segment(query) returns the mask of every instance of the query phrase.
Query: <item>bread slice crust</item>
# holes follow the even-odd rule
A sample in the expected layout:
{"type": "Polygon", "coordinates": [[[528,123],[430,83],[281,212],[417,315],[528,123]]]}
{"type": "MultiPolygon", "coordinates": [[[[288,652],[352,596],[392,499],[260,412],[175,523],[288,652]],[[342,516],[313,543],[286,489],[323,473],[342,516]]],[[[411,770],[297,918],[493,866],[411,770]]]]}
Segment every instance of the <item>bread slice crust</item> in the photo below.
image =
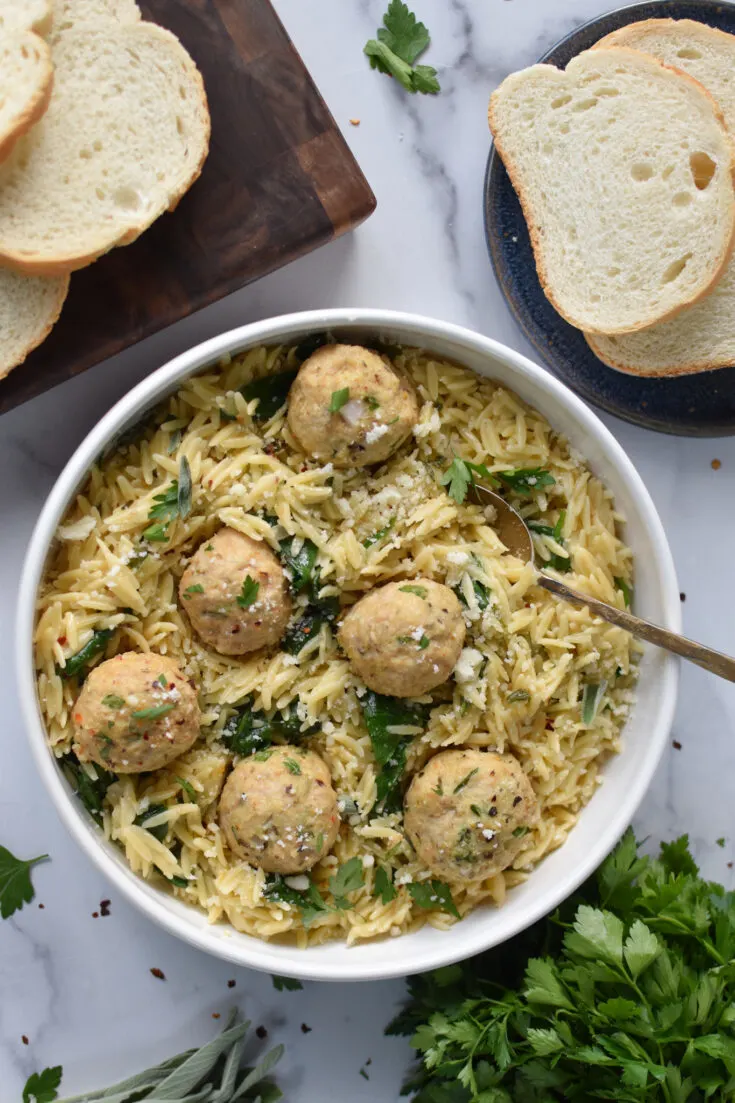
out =
{"type": "Polygon", "coordinates": [[[4,378],[15,368],[22,364],[30,353],[46,339],[59,317],[68,292],[69,276],[48,280],[22,276],[0,268],[0,379],[4,378]],[[17,332],[21,316],[24,324],[24,332],[17,332]],[[7,311],[11,319],[2,316],[7,311]],[[15,327],[14,332],[9,332],[10,326],[15,327]]]}
{"type": "Polygon", "coordinates": [[[557,75],[560,94],[568,87],[562,78],[571,72],[572,78],[593,55],[593,51],[587,51],[571,61],[566,71],[542,64],[512,75],[492,94],[488,115],[490,126],[498,152],[502,159],[521,204],[527,223],[540,283],[547,297],[561,315],[574,326],[592,334],[615,334],[637,332],[672,317],[706,296],[716,284],[727,265],[735,247],[735,144],[726,129],[722,112],[711,94],[693,77],[661,62],[638,50],[617,46],[599,52],[600,61],[605,58],[605,64],[635,67],[651,72],[655,70],[678,82],[702,111],[705,107],[718,128],[723,160],[723,185],[727,190],[723,195],[725,224],[708,270],[684,299],[646,313],[645,295],[641,296],[640,315],[635,317],[630,313],[617,324],[598,320],[590,309],[585,316],[573,310],[558,291],[547,260],[544,239],[547,233],[543,218],[536,210],[522,171],[514,157],[511,141],[504,131],[498,103],[510,84],[535,71],[543,70],[557,75]]]}
{"type": "Polygon", "coordinates": [[[124,25],[111,22],[84,23],[62,34],[54,47],[56,80],[48,111],[31,133],[19,142],[13,155],[0,171],[0,264],[29,275],[57,276],[86,266],[114,247],[131,243],[165,211],[173,210],[201,173],[209,146],[210,120],[202,77],[188,53],[173,34],[147,21],[124,25]],[[105,60],[120,53],[123,79],[131,78],[131,101],[121,109],[117,73],[108,72],[105,60]],[[110,133],[119,134],[117,158],[106,153],[110,133]],[[165,106],[165,134],[150,138],[151,126],[163,126],[165,106]],[[159,143],[165,138],[173,162],[169,165],[159,143]],[[78,91],[90,79],[89,102],[78,91]],[[85,75],[96,64],[98,72],[94,79],[85,75]],[[83,216],[75,223],[75,211],[83,216]]]}
{"type": "MultiPolygon", "coordinates": [[[[731,259],[718,284],[703,301],[683,311],[674,318],[639,334],[618,338],[586,332],[585,337],[596,356],[608,366],[626,374],[642,377],[673,377],[701,373],[735,365],[735,259],[731,259]]],[[[665,53],[652,54],[667,63],[704,69],[691,54],[710,47],[722,51],[735,66],[735,36],[694,20],[652,19],[628,25],[602,38],[592,49],[628,46],[643,50],[652,43],[666,43],[665,53]]],[[[735,130],[735,86],[731,90],[727,78],[725,84],[715,81],[708,88],[719,103],[731,133],[735,130]]],[[[697,78],[706,85],[706,76],[702,71],[697,78]]]]}

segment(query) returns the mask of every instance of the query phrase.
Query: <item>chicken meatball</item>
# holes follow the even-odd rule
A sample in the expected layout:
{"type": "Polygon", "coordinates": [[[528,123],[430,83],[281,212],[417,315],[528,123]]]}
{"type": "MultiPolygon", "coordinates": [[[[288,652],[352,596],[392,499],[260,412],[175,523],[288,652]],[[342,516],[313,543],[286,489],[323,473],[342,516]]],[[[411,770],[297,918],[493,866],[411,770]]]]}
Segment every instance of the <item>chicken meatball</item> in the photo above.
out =
{"type": "Polygon", "coordinates": [[[262,751],[241,761],[234,769],[225,784],[219,803],[219,821],[229,848],[239,857],[268,872],[292,875],[310,870],[332,847],[338,834],[340,821],[336,796],[326,764],[316,753],[292,746],[281,746],[262,751]]]}
{"type": "Polygon", "coordinates": [[[447,586],[420,577],[410,581],[389,583],[369,593],[355,604],[344,618],[339,635],[340,641],[356,672],[369,688],[379,693],[397,697],[413,697],[423,695],[448,679],[461,653],[465,636],[465,625],[459,600],[447,586]]]}
{"type": "Polygon", "coordinates": [[[158,654],[126,652],[106,661],[94,668],[86,680],[73,711],[74,749],[80,761],[91,761],[115,773],[139,773],[163,768],[191,747],[200,734],[200,715],[196,693],[175,662],[170,658],[158,654]]]}
{"type": "Polygon", "coordinates": [[[363,347],[339,344],[320,348],[304,362],[289,392],[288,423],[291,432],[303,450],[319,461],[330,461],[337,467],[369,466],[385,461],[410,434],[418,419],[418,401],[412,384],[377,353],[363,347]]]}
{"type": "Polygon", "coordinates": [[[284,632],[293,611],[287,582],[282,566],[267,544],[252,539],[232,529],[224,528],[200,546],[183,573],[179,586],[179,597],[197,634],[213,650],[226,655],[241,655],[277,644],[284,632]]]}
{"type": "Polygon", "coordinates": [[[434,756],[413,780],[406,794],[404,804],[404,821],[407,834],[419,857],[437,878],[451,882],[483,880],[496,874],[511,865],[523,845],[523,838],[539,817],[537,800],[529,781],[516,759],[510,755],[471,749],[443,751],[434,756]]]}

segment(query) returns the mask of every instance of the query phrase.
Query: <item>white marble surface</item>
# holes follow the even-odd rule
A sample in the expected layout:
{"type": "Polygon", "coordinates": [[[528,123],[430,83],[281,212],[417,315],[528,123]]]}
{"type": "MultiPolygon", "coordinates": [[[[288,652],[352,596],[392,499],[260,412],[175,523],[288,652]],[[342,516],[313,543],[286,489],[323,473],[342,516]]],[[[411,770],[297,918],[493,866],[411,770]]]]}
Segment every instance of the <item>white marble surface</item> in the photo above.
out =
{"type": "MultiPolygon", "coordinates": [[[[400,1080],[411,1054],[404,1042],[382,1038],[382,1031],[403,991],[401,982],[343,986],[308,985],[303,992],[277,994],[268,978],[212,960],[161,932],[115,896],[67,836],[37,779],[24,738],[13,678],[13,610],[26,541],[45,496],[67,457],[103,412],[138,379],[190,344],[241,322],[297,309],[335,305],[370,305],[419,311],[468,325],[528,352],[500,298],[489,267],[482,232],[481,185],[489,141],[484,114],[489,90],[509,71],[530,62],[574,25],[606,8],[605,0],[414,0],[434,39],[429,61],[440,70],[443,92],[436,98],[406,97],[390,80],[370,71],[360,51],[379,23],[385,0],[278,0],[277,7],[377,193],[378,211],[360,230],[25,406],[0,421],[0,682],[0,840],[20,856],[49,852],[53,860],[36,870],[37,902],[0,925],[0,1097],[3,1103],[18,1103],[22,1082],[33,1069],[59,1063],[65,1066],[64,1094],[102,1084],[210,1035],[216,1025],[210,1017],[234,1002],[288,1048],[280,1078],[291,1101],[321,1103],[329,1096],[356,1101],[397,1100],[400,1080]],[[110,917],[93,919],[101,898],[112,896],[110,917]],[[152,978],[150,967],[162,968],[166,982],[152,978]],[[370,1057],[367,1081],[358,1072],[370,1057]]],[[[735,654],[735,623],[729,586],[733,562],[735,440],[693,441],[662,437],[607,419],[643,475],[666,524],[686,599],[685,628],[715,646],[735,654]]],[[[690,666],[684,670],[674,737],[683,747],[668,752],[636,823],[656,841],[688,829],[709,875],[732,881],[727,865],[733,856],[732,777],[735,771],[735,689],[690,666]],[[728,838],[724,850],[713,844],[720,835],[728,838]]]]}

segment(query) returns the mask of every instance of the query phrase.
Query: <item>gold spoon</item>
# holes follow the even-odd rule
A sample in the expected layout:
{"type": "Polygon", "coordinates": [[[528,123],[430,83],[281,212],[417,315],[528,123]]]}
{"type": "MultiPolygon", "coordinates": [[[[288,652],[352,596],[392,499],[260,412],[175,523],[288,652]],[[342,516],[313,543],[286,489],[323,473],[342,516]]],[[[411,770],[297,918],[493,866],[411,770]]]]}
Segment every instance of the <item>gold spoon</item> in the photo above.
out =
{"type": "MultiPolygon", "coordinates": [[[[635,636],[695,663],[712,673],[735,683],[735,659],[642,619],[597,599],[574,590],[555,578],[545,573],[541,567],[537,579],[537,585],[565,601],[578,606],[586,606],[603,620],[626,630],[635,636]]],[[[481,506],[492,506],[495,512],[492,524],[500,539],[511,554],[536,567],[534,544],[531,533],[520,514],[501,497],[481,481],[471,483],[471,495],[481,506]]]]}

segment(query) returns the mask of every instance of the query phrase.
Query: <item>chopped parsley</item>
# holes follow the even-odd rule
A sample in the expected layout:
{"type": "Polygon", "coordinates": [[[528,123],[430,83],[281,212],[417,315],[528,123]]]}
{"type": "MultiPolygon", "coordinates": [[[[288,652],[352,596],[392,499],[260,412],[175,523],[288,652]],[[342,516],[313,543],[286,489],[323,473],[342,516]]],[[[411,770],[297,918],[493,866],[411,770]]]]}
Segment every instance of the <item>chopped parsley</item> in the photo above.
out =
{"type": "Polygon", "coordinates": [[[286,768],[291,774],[296,775],[301,775],[302,772],[299,764],[296,760],[291,758],[284,759],[284,764],[286,768]]]}
{"type": "Polygon", "coordinates": [[[105,761],[109,758],[113,745],[113,741],[110,736],[104,733],[99,732],[94,735],[95,740],[99,745],[99,751],[100,755],[105,761]]]}
{"type": "Polygon", "coordinates": [[[520,825],[514,829],[512,833],[513,837],[517,838],[521,838],[525,836],[529,831],[529,827],[526,825],[520,825]]]}
{"type": "Polygon", "coordinates": [[[417,883],[410,883],[407,887],[412,900],[421,908],[429,910],[442,910],[459,919],[460,915],[454,902],[449,885],[437,879],[433,879],[429,882],[417,883]]]}
{"type": "Polygon", "coordinates": [[[412,593],[420,598],[426,600],[428,592],[425,587],[418,585],[408,584],[399,587],[400,592],[412,593]]]}
{"type": "Polygon", "coordinates": [[[423,633],[420,639],[419,638],[418,645],[419,649],[424,650],[428,647],[430,643],[430,639],[423,633]]]}
{"type": "Polygon", "coordinates": [[[507,697],[507,701],[510,703],[527,702],[530,698],[530,692],[520,689],[511,692],[507,697]]]}
{"type": "Polygon", "coordinates": [[[186,595],[190,595],[195,594],[204,593],[204,587],[200,584],[195,584],[186,588],[185,593],[186,595]]]}
{"type": "Polygon", "coordinates": [[[303,989],[303,984],[298,979],[275,975],[271,976],[274,989],[279,992],[286,991],[297,991],[303,989]]]}
{"type": "Polygon", "coordinates": [[[347,894],[359,890],[364,884],[364,872],[362,862],[359,857],[353,857],[338,868],[337,873],[329,879],[329,888],[333,895],[335,907],[340,910],[346,910],[353,907],[347,898],[347,894]]]}
{"type": "Polygon", "coordinates": [[[582,698],[582,720],[584,724],[588,726],[592,724],[599,710],[599,707],[607,687],[607,681],[603,680],[598,683],[588,683],[584,686],[582,698]]]}
{"type": "Polygon", "coordinates": [[[495,472],[495,477],[506,487],[518,495],[529,497],[540,490],[554,486],[556,481],[549,471],[541,468],[528,468],[495,472]]]}
{"type": "Polygon", "coordinates": [[[426,49],[430,42],[429,32],[424,24],[419,21],[402,0],[391,0],[383,19],[383,26],[377,30],[377,39],[370,39],[363,48],[372,68],[395,78],[408,92],[415,93],[434,94],[440,91],[436,70],[432,66],[415,64],[418,58],[426,49]]]}
{"type": "Polygon", "coordinates": [[[381,866],[376,871],[373,890],[373,895],[380,898],[382,903],[386,905],[394,900],[397,896],[397,892],[393,883],[391,872],[385,868],[381,866]]]}
{"type": "Polygon", "coordinates": [[[195,789],[189,781],[177,775],[175,779],[180,786],[182,790],[187,796],[192,803],[196,803],[196,799],[197,795],[195,789]]]}
{"type": "Polygon", "coordinates": [[[132,717],[137,720],[153,720],[165,715],[172,711],[175,706],[173,703],[162,703],[162,704],[139,710],[133,712],[132,717]]]}
{"type": "Polygon", "coordinates": [[[23,1103],[52,1103],[57,1097],[62,1078],[63,1071],[62,1066],[48,1067],[39,1073],[33,1073],[27,1080],[23,1090],[22,1097],[23,1103]]]}
{"type": "Polygon", "coordinates": [[[329,407],[329,413],[337,413],[347,404],[350,398],[350,391],[348,387],[332,392],[329,407]]]}
{"type": "Polygon", "coordinates": [[[496,485],[495,478],[485,465],[472,463],[455,456],[446,472],[442,476],[440,480],[441,484],[447,487],[449,494],[457,504],[461,504],[465,501],[469,488],[474,482],[474,476],[478,475],[496,485]]]}
{"type": "Polygon", "coordinates": [[[372,395],[367,395],[364,400],[365,403],[372,412],[379,408],[380,404],[378,400],[372,395]]]}
{"type": "Polygon", "coordinates": [[[48,859],[48,855],[44,854],[29,860],[17,859],[7,848],[0,846],[0,916],[4,919],[10,918],[15,912],[23,908],[24,904],[29,903],[33,900],[35,894],[31,880],[30,872],[33,866],[42,861],[48,859]]]}
{"type": "Polygon", "coordinates": [[[149,509],[148,519],[154,522],[142,532],[142,538],[149,542],[167,542],[169,525],[178,516],[179,508],[179,494],[178,481],[174,480],[172,484],[164,491],[154,496],[153,500],[156,504],[149,509]]]}
{"type": "Polygon", "coordinates": [[[125,705],[125,700],[120,696],[113,694],[108,694],[102,698],[102,704],[109,708],[116,710],[122,709],[125,705]]]}
{"type": "Polygon", "coordinates": [[[263,892],[265,899],[288,904],[299,909],[304,927],[307,928],[319,915],[330,911],[330,907],[321,895],[315,884],[310,881],[308,889],[301,891],[291,888],[280,874],[268,874],[263,892]]]}
{"type": "Polygon", "coordinates": [[[236,599],[238,605],[243,608],[249,607],[256,601],[260,587],[260,583],[256,581],[248,574],[243,582],[241,592],[236,599]]]}
{"type": "Polygon", "coordinates": [[[478,476],[495,487],[502,486],[520,496],[531,496],[539,490],[555,485],[555,480],[549,471],[539,468],[533,468],[491,472],[485,465],[472,463],[455,456],[447,471],[441,477],[441,484],[447,486],[449,495],[460,505],[464,502],[470,487],[478,476]]]}
{"type": "Polygon", "coordinates": [[[466,787],[471,780],[479,771],[479,766],[470,771],[458,782],[453,791],[454,794],[456,794],[466,787]]]}
{"type": "Polygon", "coordinates": [[[363,545],[365,548],[369,548],[383,540],[393,529],[396,523],[395,514],[390,520],[387,525],[372,534],[363,541],[363,545]]]}

